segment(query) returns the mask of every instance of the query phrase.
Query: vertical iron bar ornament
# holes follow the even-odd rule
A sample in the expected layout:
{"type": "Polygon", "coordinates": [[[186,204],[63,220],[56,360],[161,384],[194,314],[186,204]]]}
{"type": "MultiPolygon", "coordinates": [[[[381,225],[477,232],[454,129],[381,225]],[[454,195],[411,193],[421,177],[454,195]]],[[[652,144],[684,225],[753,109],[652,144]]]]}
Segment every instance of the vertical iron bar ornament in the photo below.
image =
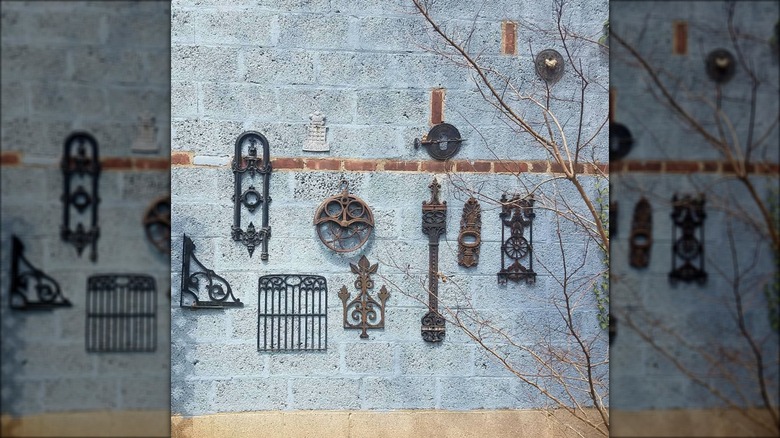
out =
{"type": "Polygon", "coordinates": [[[213,270],[207,268],[194,256],[195,245],[191,239],[185,235],[182,262],[182,269],[180,303],[180,307],[187,307],[192,309],[207,308],[243,307],[243,303],[233,296],[230,284],[222,277],[216,274],[213,270]],[[207,294],[210,300],[200,300],[202,290],[207,294]],[[185,294],[191,296],[192,300],[185,303],[185,294]],[[197,270],[191,273],[190,264],[194,264],[197,270]]]}
{"type": "Polygon", "coordinates": [[[470,197],[464,205],[461,222],[461,229],[458,239],[459,248],[458,257],[458,265],[468,267],[476,266],[479,260],[479,254],[481,242],[481,208],[479,203],[474,197],[470,197]]]}
{"type": "Polygon", "coordinates": [[[89,276],[87,289],[86,352],[152,352],[156,350],[156,286],[154,278],[148,275],[129,274],[108,274],[89,276]]]}
{"type": "Polygon", "coordinates": [[[646,198],[642,197],[635,207],[630,240],[630,266],[637,268],[646,268],[649,264],[650,256],[650,252],[652,244],[652,210],[650,205],[646,198]]]}
{"type": "Polygon", "coordinates": [[[258,351],[282,351],[327,350],[327,283],[325,277],[313,275],[280,274],[263,276],[259,279],[257,347],[258,351]]]}
{"type": "Polygon", "coordinates": [[[385,305],[390,293],[383,284],[378,295],[379,302],[369,295],[368,290],[373,288],[374,283],[370,276],[378,271],[378,264],[371,265],[366,257],[362,256],[357,265],[350,263],[351,271],[359,277],[354,284],[356,289],[362,291],[353,300],[349,301],[350,295],[346,286],[342,286],[338,295],[343,302],[343,326],[347,329],[363,329],[360,338],[365,339],[369,338],[366,330],[384,328],[385,318],[385,305]],[[379,319],[377,322],[377,309],[379,313],[379,319]]]}
{"type": "Polygon", "coordinates": [[[59,307],[71,307],[70,301],[63,296],[59,285],[53,278],[31,265],[24,255],[24,246],[18,237],[12,234],[11,275],[11,286],[9,296],[9,305],[12,310],[49,310],[59,307]]]}
{"type": "Polygon", "coordinates": [[[97,206],[100,201],[98,194],[98,180],[100,173],[100,167],[97,143],[93,136],[85,132],[75,132],[68,136],[65,141],[61,167],[64,178],[63,193],[61,199],[63,203],[63,223],[61,227],[61,239],[75,246],[80,257],[86,245],[91,245],[90,258],[93,262],[97,260],[96,244],[99,234],[97,206]],[[86,210],[89,217],[88,230],[85,225],[86,221],[79,220],[86,210]],[[75,229],[71,229],[72,218],[77,223],[75,229]],[[72,215],[74,208],[78,215],[72,215]]]}
{"type": "Polygon", "coordinates": [[[704,270],[703,243],[703,223],[706,216],[704,209],[705,198],[703,194],[696,198],[689,195],[684,195],[681,200],[676,193],[673,197],[673,210],[671,217],[674,223],[673,230],[672,265],[672,270],[669,274],[669,280],[674,285],[678,281],[690,282],[696,281],[700,284],[706,283],[707,274],[704,270]],[[678,237],[678,228],[682,229],[682,236],[678,237]],[[698,268],[692,263],[698,258],[698,268]],[[697,227],[699,231],[697,239],[696,234],[697,227]],[[679,265],[678,260],[682,260],[682,265],[679,265]]]}
{"type": "Polygon", "coordinates": [[[270,159],[269,143],[265,136],[255,131],[248,131],[241,134],[236,141],[232,168],[234,175],[234,191],[232,198],[234,205],[234,220],[231,234],[233,240],[242,242],[247,248],[251,257],[256,247],[261,246],[261,260],[268,260],[268,240],[271,235],[268,215],[268,205],[271,201],[269,194],[270,175],[272,170],[270,159]],[[262,204],[261,228],[257,230],[253,222],[249,223],[246,232],[241,227],[241,220],[242,204],[251,214],[262,204]],[[255,188],[254,181],[258,174],[262,180],[262,187],[260,192],[255,188]],[[250,179],[250,186],[242,192],[242,181],[248,175],[250,179]],[[262,149],[262,159],[258,158],[257,151],[258,141],[262,149]],[[242,156],[244,143],[248,143],[248,155],[242,156]]]}
{"type": "Polygon", "coordinates": [[[528,285],[535,282],[536,274],[533,270],[533,253],[532,249],[533,235],[533,220],[535,216],[533,206],[535,201],[532,194],[523,200],[517,195],[508,200],[505,193],[501,199],[502,211],[499,215],[502,222],[502,268],[498,275],[498,284],[506,284],[508,279],[516,283],[524,279],[528,285]],[[527,257],[530,264],[528,268],[520,264],[520,260],[527,257]],[[524,230],[527,226],[529,233],[529,239],[524,238],[524,230]],[[508,227],[511,235],[507,238],[505,232],[508,227]],[[513,261],[511,265],[507,266],[507,258],[513,261]]]}
{"type": "Polygon", "coordinates": [[[446,218],[447,208],[446,201],[439,202],[439,191],[441,186],[434,176],[433,182],[428,186],[431,190],[431,200],[422,202],[422,229],[429,239],[429,310],[422,318],[421,334],[424,341],[431,342],[442,342],[445,336],[445,320],[438,310],[438,255],[439,239],[446,229],[446,218]]]}

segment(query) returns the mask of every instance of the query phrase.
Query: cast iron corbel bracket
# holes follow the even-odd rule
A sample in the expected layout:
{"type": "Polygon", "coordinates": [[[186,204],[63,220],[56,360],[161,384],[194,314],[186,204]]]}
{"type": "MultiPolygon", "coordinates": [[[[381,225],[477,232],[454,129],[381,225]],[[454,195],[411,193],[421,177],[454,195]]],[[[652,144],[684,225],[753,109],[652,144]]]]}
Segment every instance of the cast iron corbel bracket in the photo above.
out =
{"type": "Polygon", "coordinates": [[[234,176],[234,191],[232,198],[234,205],[234,219],[231,231],[233,241],[239,241],[246,246],[251,257],[256,247],[261,245],[261,260],[268,260],[268,240],[271,235],[268,210],[271,199],[269,195],[269,186],[272,169],[270,158],[269,143],[265,136],[258,132],[248,131],[241,134],[236,141],[232,169],[234,176]],[[261,226],[258,230],[251,221],[245,231],[241,227],[241,218],[242,206],[252,213],[261,206],[261,226]],[[242,191],[242,183],[245,178],[249,178],[251,182],[248,188],[242,191]],[[259,176],[262,187],[259,192],[255,187],[255,176],[259,176]],[[243,156],[243,145],[248,142],[248,155],[243,156]],[[262,159],[258,158],[257,143],[262,147],[262,159]]]}
{"type": "Polygon", "coordinates": [[[74,245],[80,257],[86,246],[90,245],[90,260],[95,262],[97,258],[96,245],[99,234],[97,205],[100,201],[98,193],[98,180],[101,169],[98,154],[98,145],[94,137],[85,132],[74,132],[66,138],[61,165],[64,179],[63,192],[61,199],[63,203],[63,221],[60,234],[62,240],[74,245]],[[82,221],[81,215],[89,215],[89,220],[82,221]],[[71,228],[72,222],[76,222],[75,228],[71,228]]]}
{"type": "Polygon", "coordinates": [[[431,200],[422,202],[422,229],[429,239],[429,310],[422,318],[421,334],[424,341],[431,342],[442,342],[445,336],[445,320],[438,310],[438,252],[440,236],[445,233],[447,208],[446,201],[439,202],[439,193],[441,186],[434,176],[433,182],[428,186],[431,190],[431,200]]]}
{"type": "Polygon", "coordinates": [[[185,235],[182,259],[182,268],[180,306],[193,309],[208,308],[243,307],[244,304],[233,296],[230,284],[222,277],[218,275],[212,270],[205,267],[194,255],[195,245],[191,239],[185,235]],[[209,300],[201,300],[201,291],[205,291],[208,296],[209,300]],[[192,300],[185,303],[185,295],[190,296],[192,300]],[[195,266],[196,270],[192,273],[191,265],[195,266]]]}
{"type": "Polygon", "coordinates": [[[9,305],[12,310],[50,310],[60,307],[72,307],[70,301],[62,295],[59,284],[51,277],[33,266],[24,255],[24,245],[17,236],[12,235],[11,274],[11,287],[9,295],[9,305]]]}

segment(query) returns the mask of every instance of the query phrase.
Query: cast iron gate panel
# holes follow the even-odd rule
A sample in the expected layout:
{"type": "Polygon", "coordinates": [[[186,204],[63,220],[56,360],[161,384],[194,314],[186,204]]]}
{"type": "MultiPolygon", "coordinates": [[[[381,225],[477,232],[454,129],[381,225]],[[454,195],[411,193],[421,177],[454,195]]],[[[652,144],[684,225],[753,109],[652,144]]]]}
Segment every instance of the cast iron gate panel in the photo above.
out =
{"type": "Polygon", "coordinates": [[[87,294],[86,349],[89,352],[153,352],[156,348],[156,288],[154,278],[148,275],[119,274],[93,275],[88,279],[87,294]]]}
{"type": "Polygon", "coordinates": [[[327,350],[327,284],[324,276],[283,274],[262,276],[259,280],[258,309],[258,351],[327,350]]]}

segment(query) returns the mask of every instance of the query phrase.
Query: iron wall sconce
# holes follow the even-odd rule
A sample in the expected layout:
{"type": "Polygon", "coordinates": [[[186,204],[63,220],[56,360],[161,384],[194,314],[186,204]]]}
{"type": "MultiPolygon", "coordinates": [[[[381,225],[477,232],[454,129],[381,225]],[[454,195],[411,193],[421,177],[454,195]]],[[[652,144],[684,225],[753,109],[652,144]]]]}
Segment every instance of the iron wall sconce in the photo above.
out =
{"type": "Polygon", "coordinates": [[[325,277],[314,275],[281,274],[264,276],[259,279],[258,308],[258,332],[257,347],[258,351],[282,351],[327,350],[327,283],[325,277]]]}
{"type": "Polygon", "coordinates": [[[637,268],[644,268],[648,266],[650,257],[652,242],[652,209],[646,198],[642,197],[635,207],[632,223],[632,228],[630,240],[630,266],[637,268]]]}
{"type": "Polygon", "coordinates": [[[724,84],[731,80],[735,74],[736,70],[736,61],[733,55],[728,50],[722,49],[716,49],[709,53],[705,61],[705,66],[708,77],[718,84],[724,84]]]}
{"type": "Polygon", "coordinates": [[[272,233],[269,224],[268,204],[272,201],[269,195],[269,186],[272,169],[270,158],[269,143],[265,136],[256,131],[248,131],[241,134],[236,141],[232,169],[234,176],[234,192],[232,198],[234,205],[234,220],[231,231],[233,241],[239,241],[246,246],[251,257],[256,247],[261,246],[261,260],[268,260],[268,240],[272,233]],[[256,229],[254,223],[250,222],[245,232],[241,227],[241,218],[242,206],[252,213],[259,207],[262,215],[260,230],[256,229]],[[250,186],[242,192],[242,183],[245,178],[249,178],[250,186]],[[255,188],[255,179],[259,175],[260,191],[255,188]],[[248,143],[248,155],[242,155],[245,143],[248,143]],[[258,142],[262,148],[262,159],[258,158],[258,142]]]}
{"type": "Polygon", "coordinates": [[[364,201],[356,196],[349,194],[349,183],[344,179],[341,183],[343,189],[341,193],[328,198],[322,202],[315,213],[313,224],[320,239],[328,248],[339,253],[343,253],[356,250],[363,246],[370,236],[374,227],[374,219],[372,211],[364,201]]]}
{"type": "Polygon", "coordinates": [[[171,209],[170,196],[167,195],[154,201],[147,209],[144,215],[143,224],[147,238],[155,247],[159,251],[164,254],[170,254],[171,248],[170,236],[171,224],[171,209]]]}
{"type": "Polygon", "coordinates": [[[429,310],[422,318],[421,334],[424,341],[429,342],[443,342],[445,335],[445,319],[438,311],[438,252],[440,236],[445,233],[447,208],[446,201],[439,202],[439,193],[441,186],[435,177],[429,186],[431,193],[431,200],[422,202],[422,232],[429,237],[429,265],[428,286],[429,310]]]}
{"type": "Polygon", "coordinates": [[[24,255],[24,245],[17,236],[12,235],[11,270],[11,284],[9,296],[9,305],[12,310],[50,310],[60,307],[71,307],[72,305],[68,299],[63,296],[59,284],[51,277],[33,266],[24,255]]]}
{"type": "Polygon", "coordinates": [[[368,289],[373,289],[374,283],[370,276],[378,271],[378,264],[371,265],[366,257],[362,256],[357,265],[350,263],[351,271],[359,277],[355,282],[355,287],[361,291],[355,298],[349,301],[350,295],[346,286],[342,286],[338,295],[343,305],[343,325],[345,329],[361,329],[360,339],[365,339],[369,337],[366,330],[384,328],[385,322],[385,316],[386,302],[390,295],[385,286],[382,286],[377,296],[379,301],[370,296],[368,289]]]}
{"type": "Polygon", "coordinates": [[[88,277],[87,290],[86,343],[86,352],[154,352],[156,348],[156,285],[153,277],[146,275],[107,274],[88,277]]]}
{"type": "Polygon", "coordinates": [[[464,205],[461,222],[461,228],[458,239],[459,248],[458,255],[458,264],[467,268],[478,265],[481,240],[481,207],[478,201],[474,197],[470,197],[464,205]]]}
{"type": "Polygon", "coordinates": [[[502,268],[498,275],[498,284],[506,284],[508,280],[515,282],[525,280],[528,285],[535,282],[536,274],[533,270],[533,251],[532,247],[533,237],[533,220],[535,216],[533,206],[535,201],[532,194],[522,200],[518,194],[508,200],[505,193],[501,199],[502,211],[499,215],[502,223],[502,241],[501,254],[502,268]],[[529,263],[528,267],[523,266],[519,260],[527,258],[529,263]],[[524,231],[528,227],[529,239],[524,238],[524,231]],[[507,258],[512,263],[507,266],[507,258]],[[509,236],[505,236],[508,228],[509,236]]]}
{"type": "Polygon", "coordinates": [[[101,171],[98,153],[98,145],[94,137],[85,132],[75,132],[67,137],[64,144],[64,151],[61,164],[64,180],[63,193],[61,199],[63,203],[63,223],[61,227],[61,239],[75,246],[80,257],[86,245],[91,247],[90,258],[93,262],[97,260],[96,245],[99,234],[97,205],[100,201],[98,193],[98,179],[101,171]],[[83,215],[88,215],[89,219],[85,221],[81,220],[83,215]],[[76,222],[75,229],[71,229],[72,222],[76,222]]]}
{"type": "Polygon", "coordinates": [[[222,277],[216,274],[213,270],[207,268],[194,256],[195,245],[191,239],[185,235],[182,260],[182,272],[181,283],[180,306],[193,309],[210,308],[243,307],[243,303],[234,297],[229,283],[222,277]],[[201,295],[204,290],[209,299],[201,300],[201,295]],[[190,296],[192,300],[185,303],[185,295],[190,296]],[[190,269],[193,264],[196,270],[190,269]]]}
{"type": "Polygon", "coordinates": [[[671,216],[673,223],[672,271],[669,274],[669,280],[674,285],[677,281],[690,282],[695,281],[703,285],[707,279],[707,274],[704,270],[703,243],[703,226],[706,215],[704,208],[705,199],[703,194],[696,198],[690,195],[685,195],[680,199],[676,193],[672,199],[673,209],[671,216]],[[678,229],[683,233],[678,238],[678,229]]]}
{"type": "Polygon", "coordinates": [[[537,75],[549,84],[556,82],[561,78],[564,72],[564,61],[562,55],[554,49],[547,49],[540,52],[535,59],[535,67],[537,75]]]}
{"type": "Polygon", "coordinates": [[[463,141],[457,128],[450,124],[446,123],[439,123],[431,128],[428,134],[421,139],[415,139],[414,144],[415,150],[421,147],[425,147],[430,156],[437,160],[447,160],[457,154],[463,141]]]}

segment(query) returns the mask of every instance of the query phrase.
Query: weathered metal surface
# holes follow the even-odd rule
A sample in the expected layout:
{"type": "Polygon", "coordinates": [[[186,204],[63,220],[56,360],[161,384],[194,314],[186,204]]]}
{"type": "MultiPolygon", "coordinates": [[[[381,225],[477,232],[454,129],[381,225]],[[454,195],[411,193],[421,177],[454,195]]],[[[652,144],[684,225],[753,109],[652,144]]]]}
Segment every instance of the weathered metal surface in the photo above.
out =
{"type": "Polygon", "coordinates": [[[630,239],[630,266],[637,268],[644,268],[648,266],[650,258],[652,242],[652,209],[647,199],[642,197],[635,207],[632,223],[632,227],[630,239]]]}
{"type": "Polygon", "coordinates": [[[440,236],[446,232],[447,203],[439,201],[439,193],[441,186],[435,177],[429,186],[431,193],[431,201],[423,201],[422,210],[422,229],[429,239],[429,310],[422,318],[421,332],[423,340],[430,342],[442,342],[445,336],[445,320],[438,310],[438,250],[440,236]]]}
{"type": "Polygon", "coordinates": [[[428,134],[422,139],[415,139],[414,144],[415,148],[425,147],[431,157],[437,160],[445,160],[450,158],[457,154],[463,141],[457,128],[450,124],[446,123],[439,123],[431,128],[428,134]]]}
{"type": "Polygon", "coordinates": [[[355,298],[350,301],[350,294],[346,286],[342,286],[338,295],[343,303],[343,326],[347,329],[361,329],[360,338],[368,339],[367,330],[385,328],[385,304],[390,295],[384,284],[377,295],[379,302],[371,296],[367,290],[374,288],[374,282],[370,276],[378,271],[378,264],[371,265],[366,257],[362,256],[357,265],[350,263],[351,271],[358,276],[354,284],[360,292],[355,298]]]}
{"type": "Polygon", "coordinates": [[[166,195],[155,200],[147,209],[143,218],[143,225],[147,238],[157,250],[164,254],[170,254],[171,250],[170,234],[171,228],[171,205],[170,196],[166,195]]]}
{"type": "Polygon", "coordinates": [[[272,171],[270,160],[269,143],[265,136],[258,132],[248,131],[241,134],[236,141],[232,169],[234,176],[234,191],[232,198],[234,205],[234,219],[231,231],[231,236],[234,241],[239,241],[246,246],[251,257],[256,247],[261,246],[261,260],[268,260],[268,240],[271,235],[268,210],[271,199],[269,195],[270,176],[272,171]],[[241,218],[242,206],[248,210],[250,214],[255,212],[256,208],[261,207],[261,225],[258,230],[251,221],[245,232],[241,227],[241,218]],[[262,148],[262,158],[258,158],[257,152],[258,142],[262,148]],[[249,186],[242,191],[245,180],[249,180],[249,186]],[[247,155],[242,155],[245,144],[247,148],[247,155]],[[261,184],[262,188],[258,191],[254,184],[261,184]]]}
{"type": "Polygon", "coordinates": [[[17,236],[12,235],[11,267],[11,283],[9,297],[9,305],[12,310],[49,310],[59,307],[71,307],[70,301],[63,296],[59,285],[54,279],[32,265],[24,255],[24,245],[17,236]]]}
{"type": "Polygon", "coordinates": [[[218,275],[212,270],[205,267],[194,255],[195,245],[191,239],[185,235],[183,238],[184,242],[182,261],[182,268],[180,306],[194,309],[205,308],[243,307],[243,303],[233,296],[231,286],[224,278],[218,275]],[[208,299],[202,299],[207,295],[208,299]]]}
{"type": "Polygon", "coordinates": [[[315,214],[313,223],[320,239],[328,248],[340,253],[354,251],[365,244],[374,228],[374,219],[372,211],[364,201],[356,196],[349,194],[349,185],[347,181],[341,181],[343,189],[341,193],[328,198],[321,203],[315,214]]]}
{"type": "Polygon", "coordinates": [[[532,247],[533,237],[533,220],[535,216],[533,206],[535,201],[532,194],[522,200],[519,195],[515,195],[509,200],[504,193],[501,199],[502,211],[499,215],[502,223],[502,244],[501,248],[502,268],[497,275],[499,284],[506,284],[508,280],[515,282],[525,280],[528,285],[535,282],[536,274],[533,270],[533,251],[532,247]],[[528,259],[528,267],[524,266],[519,262],[523,259],[528,259]],[[529,239],[524,238],[524,231],[527,227],[529,239]],[[506,235],[506,230],[509,230],[509,236],[506,235]]]}
{"type": "Polygon", "coordinates": [[[721,49],[716,49],[709,53],[705,61],[706,71],[710,79],[720,84],[730,81],[734,76],[736,71],[737,63],[735,58],[728,50],[720,48],[721,49]]]}
{"type": "Polygon", "coordinates": [[[461,228],[458,239],[459,248],[458,255],[458,264],[465,267],[470,267],[478,265],[481,241],[481,208],[479,202],[474,197],[470,197],[464,205],[461,222],[461,228]]]}
{"type": "Polygon", "coordinates": [[[60,234],[62,240],[75,246],[80,257],[85,246],[90,246],[90,261],[97,261],[97,240],[99,236],[98,217],[98,205],[100,201],[98,190],[98,182],[101,169],[98,153],[98,145],[93,136],[85,132],[74,132],[66,138],[61,165],[64,181],[62,199],[63,205],[63,221],[60,234]],[[75,228],[71,227],[75,222],[75,228]]]}
{"type": "Polygon", "coordinates": [[[282,351],[327,350],[327,283],[325,277],[314,275],[279,274],[263,276],[259,278],[257,347],[258,351],[282,351]]]}
{"type": "Polygon", "coordinates": [[[547,49],[539,52],[535,60],[535,67],[537,75],[548,83],[553,83],[559,80],[562,76],[564,72],[564,59],[560,53],[553,49],[547,49]]]}
{"type": "Polygon", "coordinates": [[[674,284],[678,281],[689,282],[695,281],[702,285],[707,279],[707,274],[704,270],[704,263],[703,226],[706,215],[704,208],[705,199],[703,194],[696,198],[690,195],[685,195],[681,198],[676,194],[672,198],[673,208],[671,215],[673,222],[672,270],[669,274],[670,283],[674,284]],[[678,237],[679,230],[683,233],[678,237]]]}

